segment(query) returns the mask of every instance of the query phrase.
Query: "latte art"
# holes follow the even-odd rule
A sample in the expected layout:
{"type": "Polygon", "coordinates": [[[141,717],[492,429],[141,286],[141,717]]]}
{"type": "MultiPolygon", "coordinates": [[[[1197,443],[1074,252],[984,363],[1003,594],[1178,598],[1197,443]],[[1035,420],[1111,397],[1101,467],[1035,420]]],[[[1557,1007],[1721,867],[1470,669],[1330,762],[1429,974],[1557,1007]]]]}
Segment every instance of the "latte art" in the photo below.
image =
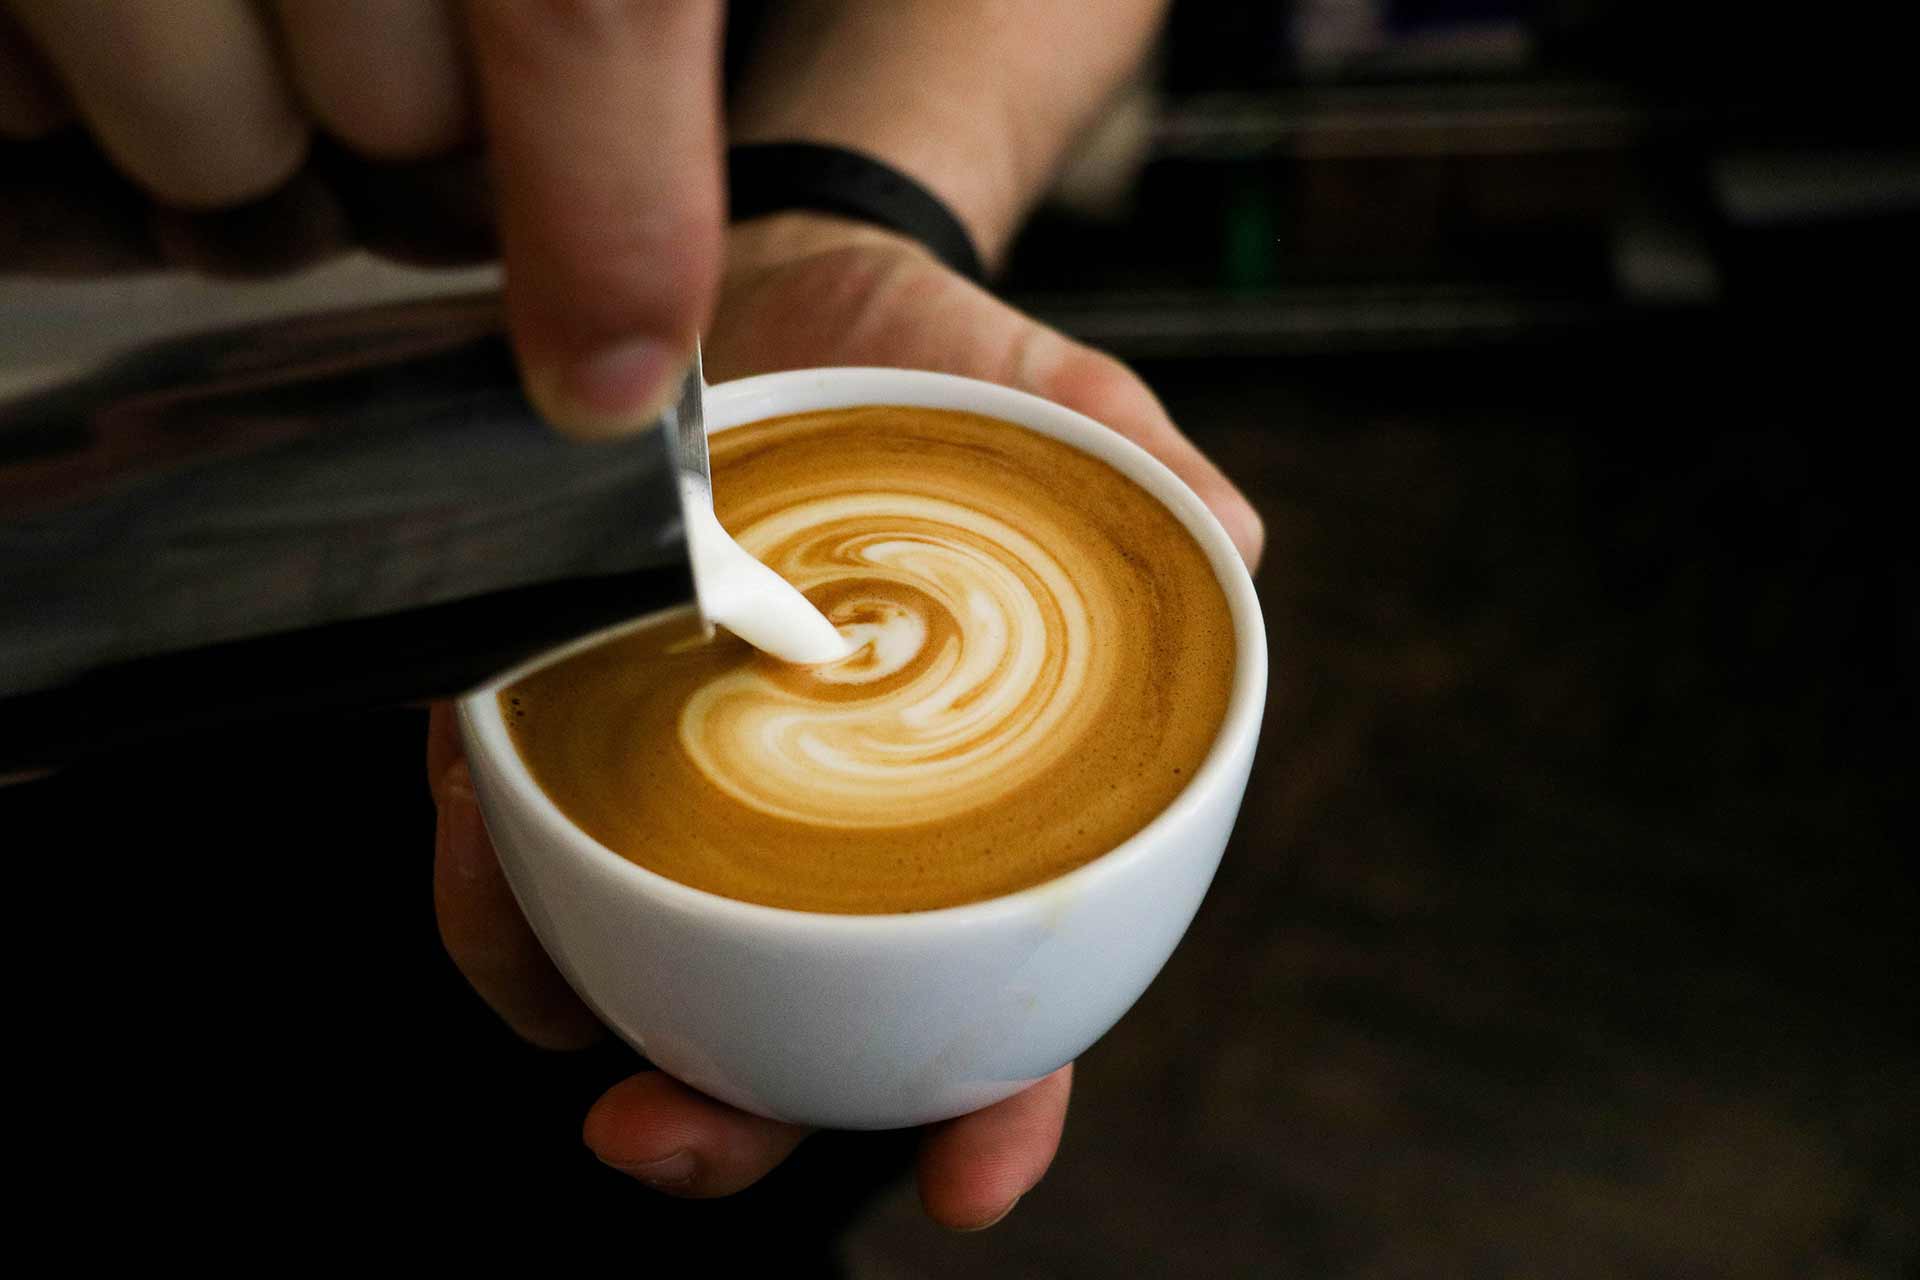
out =
{"type": "Polygon", "coordinates": [[[1156,500],[1104,463],[1034,432],[960,412],[880,407],[800,415],[721,432],[710,442],[717,513],[741,546],[802,591],[853,646],[847,658],[813,667],[782,664],[729,637],[703,644],[690,613],[670,615],[534,674],[501,695],[516,742],[535,779],[575,824],[620,854],[685,884],[769,905],[838,912],[912,911],[991,897],[1051,878],[1118,845],[1167,805],[1197,770],[1223,717],[1232,673],[1232,629],[1224,595],[1192,535],[1156,500]]]}
{"type": "Polygon", "coordinates": [[[808,669],[756,664],[696,691],[680,718],[680,742],[702,774],[742,802],[779,818],[852,827],[903,825],[947,818],[989,802],[1019,779],[1054,762],[1099,711],[1105,672],[1091,636],[1118,623],[1109,602],[1075,587],[1076,574],[1034,538],[973,504],[906,493],[868,492],[796,505],[740,531],[742,545],[808,594],[859,648],[847,660],[808,669]]]}

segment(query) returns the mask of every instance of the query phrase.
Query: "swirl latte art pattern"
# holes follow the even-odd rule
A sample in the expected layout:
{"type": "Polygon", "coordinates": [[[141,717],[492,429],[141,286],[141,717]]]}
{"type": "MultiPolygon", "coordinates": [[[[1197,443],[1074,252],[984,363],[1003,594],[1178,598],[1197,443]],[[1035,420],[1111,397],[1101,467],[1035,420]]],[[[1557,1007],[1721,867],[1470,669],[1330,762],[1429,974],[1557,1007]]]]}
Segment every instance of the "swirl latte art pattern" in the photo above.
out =
{"type": "Polygon", "coordinates": [[[641,864],[698,887],[773,905],[837,911],[913,910],[988,897],[1054,876],[1116,845],[1163,808],[1199,764],[1223,715],[1232,670],[1231,627],[1223,595],[1192,537],[1149,495],[1094,458],[1008,424],[945,411],[878,408],[796,416],[716,435],[712,451],[719,515],[741,545],[807,594],[856,647],[845,660],[813,667],[786,666],[730,640],[700,644],[684,615],[662,620],[533,675],[501,695],[523,757],[554,801],[590,834],[641,864]]]}
{"type": "Polygon", "coordinates": [[[947,818],[989,802],[1012,781],[1044,766],[1074,740],[1077,723],[1097,711],[1100,679],[1091,635],[1113,621],[1111,608],[1075,587],[1076,574],[1037,539],[974,505],[909,493],[869,491],[794,505],[741,531],[742,544],[813,598],[859,648],[846,660],[801,673],[753,667],[697,691],[680,719],[680,742],[707,777],[748,805],[791,820],[873,828],[947,818]]]}

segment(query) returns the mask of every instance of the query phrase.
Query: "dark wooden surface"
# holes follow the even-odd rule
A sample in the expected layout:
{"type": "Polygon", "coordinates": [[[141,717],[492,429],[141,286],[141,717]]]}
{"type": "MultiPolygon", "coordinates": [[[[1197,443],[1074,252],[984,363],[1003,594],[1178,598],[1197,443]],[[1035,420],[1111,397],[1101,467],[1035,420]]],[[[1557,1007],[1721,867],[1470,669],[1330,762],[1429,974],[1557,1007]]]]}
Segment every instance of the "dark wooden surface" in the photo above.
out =
{"type": "Polygon", "coordinates": [[[187,1242],[208,1257],[257,1232],[281,1252],[416,1244],[438,1257],[530,1245],[549,1271],[604,1248],[627,1270],[770,1255],[781,1274],[871,1277],[1902,1277],[1920,1263],[1912,788],[1916,635],[1911,476],[1886,434],[1901,365],[1837,344],[1823,352],[1650,336],[1557,349],[1178,365],[1147,370],[1183,423],[1248,488],[1270,525],[1261,586],[1275,666],[1265,737],[1232,849],[1187,941],[1137,1008],[1086,1057],[1057,1167],[1005,1224],[980,1236],[952,1237],[922,1222],[904,1174],[911,1135],[812,1138],[788,1167],[743,1198],[700,1205],[661,1200],[596,1165],[577,1142],[585,1105],[634,1064],[620,1046],[555,1058],[514,1042],[467,991],[433,936],[419,713],[283,726],[85,768],[0,794],[0,828],[62,855],[18,862],[17,897],[49,920],[21,1021],[59,1133],[32,1162],[41,1181],[111,1210],[111,1243],[187,1242]]]}

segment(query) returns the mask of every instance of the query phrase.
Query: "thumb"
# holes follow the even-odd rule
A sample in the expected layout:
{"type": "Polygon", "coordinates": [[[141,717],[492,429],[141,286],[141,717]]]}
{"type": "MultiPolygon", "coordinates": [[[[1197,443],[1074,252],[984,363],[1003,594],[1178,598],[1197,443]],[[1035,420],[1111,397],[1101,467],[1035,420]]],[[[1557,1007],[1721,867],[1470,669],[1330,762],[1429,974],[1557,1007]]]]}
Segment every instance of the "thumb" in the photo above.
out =
{"type": "Polygon", "coordinates": [[[712,304],[720,269],[724,217],[720,157],[719,97],[720,7],[718,0],[610,0],[585,4],[535,4],[517,0],[468,0],[467,11],[495,181],[510,326],[529,394],[546,418],[570,434],[590,438],[620,435],[651,422],[671,393],[712,304]]]}
{"type": "Polygon", "coordinates": [[[1234,543],[1249,569],[1257,572],[1265,544],[1264,522],[1241,490],[1180,431],[1154,393],[1123,363],[1105,354],[1061,338],[1056,345],[1035,342],[1021,370],[1026,389],[1096,419],[1147,450],[1183,480],[1210,509],[1234,543]]]}

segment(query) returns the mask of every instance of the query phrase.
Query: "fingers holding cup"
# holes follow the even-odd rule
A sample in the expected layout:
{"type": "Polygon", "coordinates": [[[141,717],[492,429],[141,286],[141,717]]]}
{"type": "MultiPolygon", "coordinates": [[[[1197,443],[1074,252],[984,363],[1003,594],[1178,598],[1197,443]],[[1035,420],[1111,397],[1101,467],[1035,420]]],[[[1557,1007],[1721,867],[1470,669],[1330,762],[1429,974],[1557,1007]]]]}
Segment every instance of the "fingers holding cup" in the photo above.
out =
{"type": "Polygon", "coordinates": [[[1073,1069],[1070,1063],[1024,1092],[977,1112],[931,1127],[922,1145],[918,1163],[918,1185],[924,1209],[933,1220],[955,1230],[979,1230],[997,1224],[1043,1178],[1059,1148],[1071,1091],[1073,1069]]]}
{"type": "Polygon", "coordinates": [[[752,1185],[781,1163],[810,1132],[807,1128],[756,1116],[715,1101],[657,1071],[638,1074],[615,1086],[594,1105],[583,1125],[583,1140],[601,1161],[664,1193],[691,1198],[709,1198],[730,1195],[752,1185]]]}
{"type": "Polygon", "coordinates": [[[603,1029],[556,969],[518,907],[484,827],[467,764],[460,754],[449,707],[442,703],[434,708],[428,738],[428,767],[436,808],[436,827],[433,890],[437,923],[448,954],[479,996],[522,1038],[543,1048],[562,1050],[583,1048],[599,1039],[603,1029]]]}

